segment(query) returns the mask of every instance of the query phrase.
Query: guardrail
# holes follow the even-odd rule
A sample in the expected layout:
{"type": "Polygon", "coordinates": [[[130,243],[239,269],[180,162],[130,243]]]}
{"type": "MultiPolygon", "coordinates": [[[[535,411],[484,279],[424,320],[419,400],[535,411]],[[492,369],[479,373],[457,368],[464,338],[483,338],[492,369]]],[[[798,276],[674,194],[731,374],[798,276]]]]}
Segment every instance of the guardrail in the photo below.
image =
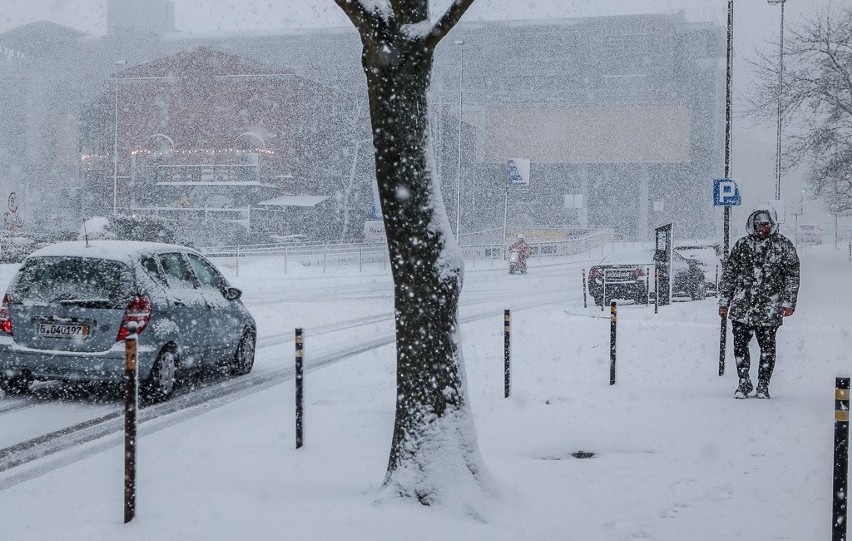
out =
{"type": "MultiPolygon", "coordinates": [[[[216,259],[225,266],[229,266],[227,260],[232,259],[237,270],[241,260],[273,256],[281,259],[286,273],[289,265],[293,264],[321,269],[324,273],[328,267],[357,266],[361,269],[365,266],[380,266],[387,268],[389,263],[386,243],[374,243],[301,244],[295,245],[275,244],[199,247],[200,252],[208,257],[216,259]]],[[[529,243],[536,259],[547,258],[553,259],[566,258],[587,251],[613,240],[612,230],[605,230],[574,238],[534,241],[529,243]]],[[[476,267],[479,263],[494,266],[503,262],[507,255],[508,247],[497,244],[461,245],[464,259],[476,267]]]]}

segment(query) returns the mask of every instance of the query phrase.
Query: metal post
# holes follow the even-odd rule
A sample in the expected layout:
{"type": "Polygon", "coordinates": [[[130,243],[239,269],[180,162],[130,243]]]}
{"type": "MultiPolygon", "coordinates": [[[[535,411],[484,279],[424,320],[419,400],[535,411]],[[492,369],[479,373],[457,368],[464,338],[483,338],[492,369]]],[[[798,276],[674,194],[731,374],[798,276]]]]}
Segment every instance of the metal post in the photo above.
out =
{"type": "Polygon", "coordinates": [[[464,66],[463,59],[464,41],[460,40],[453,42],[460,46],[460,53],[459,92],[459,107],[458,130],[457,174],[456,185],[456,229],[455,233],[458,240],[459,246],[461,243],[460,220],[460,203],[461,161],[462,133],[462,119],[463,109],[462,94],[463,70],[464,66]]]}
{"type": "Polygon", "coordinates": [[[510,395],[510,310],[505,308],[504,313],[504,398],[508,398],[510,395]]]}
{"type": "Polygon", "coordinates": [[[586,289],[587,291],[586,282],[586,273],[585,269],[582,269],[582,276],[583,298],[583,302],[584,308],[587,308],[587,296],[586,289]]]}
{"type": "Polygon", "coordinates": [[[718,291],[719,285],[719,267],[718,263],[715,267],[715,280],[716,296],[718,299],[719,295],[719,289],[718,291]]]}
{"type": "Polygon", "coordinates": [[[125,454],[124,489],[124,524],[129,522],[135,517],[136,499],[136,442],[138,399],[137,384],[137,322],[127,322],[128,334],[125,340],[125,372],[124,376],[125,390],[125,454]]]}
{"type": "Polygon", "coordinates": [[[770,5],[781,4],[780,28],[779,51],[778,93],[777,116],[776,167],[776,181],[775,200],[781,200],[781,141],[782,119],[783,78],[783,58],[784,36],[784,12],[785,0],[767,0],[770,5]]]}
{"type": "Polygon", "coordinates": [[[602,292],[601,307],[601,311],[604,311],[604,305],[606,302],[607,297],[606,296],[607,274],[606,268],[601,268],[602,278],[602,292]]]}
{"type": "Polygon", "coordinates": [[[284,269],[286,275],[287,273],[287,258],[288,250],[286,246],[284,248],[284,269]]]}
{"type": "Polygon", "coordinates": [[[832,541],[847,541],[848,492],[848,462],[849,428],[850,378],[842,378],[836,378],[835,401],[834,467],[833,478],[833,504],[832,541]]]}
{"type": "Polygon", "coordinates": [[[118,149],[118,114],[119,110],[118,103],[118,66],[126,64],[126,60],[119,60],[114,62],[114,137],[113,160],[113,216],[117,216],[117,179],[118,149]]]}
{"type": "Polygon", "coordinates": [[[302,328],[295,328],[295,376],[296,394],[295,398],[296,402],[296,449],[302,448],[303,442],[303,353],[302,328]]]}
{"type": "Polygon", "coordinates": [[[235,248],[235,270],[236,276],[239,276],[239,259],[240,255],[239,250],[239,244],[237,244],[235,248]]]}
{"type": "Polygon", "coordinates": [[[616,301],[611,301],[611,322],[610,345],[610,385],[614,385],[616,381],[616,336],[617,314],[617,305],[616,301]]]}
{"type": "MultiPolygon", "coordinates": [[[[724,158],[725,162],[725,178],[731,178],[732,115],[732,73],[733,51],[733,0],[728,0],[727,41],[726,93],[726,122],[724,158]]],[[[719,376],[724,375],[727,328],[727,317],[721,317],[719,366],[719,376]]],[[[724,221],[723,258],[727,258],[729,250],[730,234],[730,206],[725,205],[724,210],[724,221]]],[[[716,286],[718,295],[718,271],[716,286]]]]}

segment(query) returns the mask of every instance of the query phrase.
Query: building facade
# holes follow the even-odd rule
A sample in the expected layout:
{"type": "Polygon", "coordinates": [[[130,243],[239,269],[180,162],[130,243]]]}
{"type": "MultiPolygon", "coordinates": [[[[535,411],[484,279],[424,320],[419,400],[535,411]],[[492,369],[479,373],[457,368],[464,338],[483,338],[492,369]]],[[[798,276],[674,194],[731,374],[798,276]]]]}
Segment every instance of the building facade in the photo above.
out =
{"type": "MultiPolygon", "coordinates": [[[[436,166],[451,223],[459,210],[462,235],[499,229],[505,211],[512,226],[564,228],[608,227],[627,239],[646,240],[656,225],[673,222],[677,236],[708,236],[715,230],[709,184],[723,169],[724,29],[716,25],[688,22],[679,14],[510,22],[460,23],[436,50],[430,97],[436,166]],[[531,159],[530,188],[506,192],[507,159],[531,159]]],[[[337,226],[311,238],[355,238],[369,210],[372,161],[365,79],[360,62],[360,41],[354,29],[194,35],[170,30],[168,8],[155,27],[133,24],[133,10],[110,7],[111,33],[101,38],[65,35],[53,50],[32,52],[40,60],[24,69],[2,71],[19,75],[10,99],[27,102],[29,92],[50,87],[54,93],[39,114],[23,122],[43,149],[7,135],[6,159],[31,185],[43,180],[30,172],[51,162],[52,184],[70,193],[56,192],[58,201],[73,201],[86,212],[110,213],[116,198],[127,208],[143,204],[254,207],[280,193],[329,197],[328,217],[318,222],[337,226]],[[40,142],[59,125],[80,126],[76,140],[40,142]],[[224,193],[226,182],[241,182],[242,194],[224,193]],[[116,94],[119,102],[117,138],[112,123],[116,94]],[[119,148],[116,170],[111,169],[114,146],[119,148]],[[203,188],[187,182],[219,182],[203,188]],[[195,61],[207,74],[191,72],[195,61]]],[[[20,117],[17,105],[4,96],[1,107],[20,117]]],[[[0,35],[0,47],[12,47],[8,33],[0,35]]]]}

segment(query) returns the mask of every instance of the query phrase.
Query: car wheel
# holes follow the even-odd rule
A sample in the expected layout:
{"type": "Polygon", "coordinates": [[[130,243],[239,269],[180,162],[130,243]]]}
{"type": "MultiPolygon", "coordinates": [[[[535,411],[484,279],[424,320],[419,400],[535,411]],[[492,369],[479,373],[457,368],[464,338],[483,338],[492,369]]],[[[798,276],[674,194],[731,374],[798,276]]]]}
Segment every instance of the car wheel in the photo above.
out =
{"type": "Polygon", "coordinates": [[[22,375],[11,378],[0,378],[0,389],[1,389],[8,394],[13,395],[19,395],[28,392],[33,381],[33,379],[25,375],[22,375]]]}
{"type": "Polygon", "coordinates": [[[176,383],[177,361],[177,355],[170,349],[164,349],[159,355],[153,366],[150,374],[143,385],[143,393],[146,399],[154,403],[162,402],[168,400],[173,393],[176,383]]]}
{"type": "Polygon", "coordinates": [[[231,365],[231,373],[235,375],[243,375],[247,374],[252,370],[255,356],[256,345],[256,339],[254,331],[247,329],[244,333],[239,343],[231,365]]]}

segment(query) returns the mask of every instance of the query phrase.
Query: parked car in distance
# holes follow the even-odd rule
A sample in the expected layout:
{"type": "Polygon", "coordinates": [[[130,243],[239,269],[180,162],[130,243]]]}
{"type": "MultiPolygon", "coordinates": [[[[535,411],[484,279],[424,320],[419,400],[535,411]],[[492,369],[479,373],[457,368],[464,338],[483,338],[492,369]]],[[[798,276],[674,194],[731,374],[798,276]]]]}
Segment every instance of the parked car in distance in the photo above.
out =
{"type": "Polygon", "coordinates": [[[175,245],[143,242],[102,240],[87,242],[62,242],[40,249],[27,257],[8,287],[0,306],[0,388],[8,393],[24,393],[35,380],[59,380],[67,382],[121,382],[124,376],[124,344],[131,322],[137,325],[138,372],[143,396],[152,401],[166,400],[172,395],[178,374],[192,369],[219,365],[236,375],[247,374],[253,367],[256,336],[255,320],[240,300],[241,291],[231,286],[215,266],[193,249],[175,245]]]}
{"type": "MultiPolygon", "coordinates": [[[[638,304],[647,302],[649,289],[654,288],[653,277],[655,266],[653,248],[640,250],[626,250],[607,255],[601,262],[590,268],[588,276],[588,289],[596,305],[604,305],[615,299],[624,299],[631,300],[638,304]]],[[[707,291],[705,268],[699,261],[686,259],[676,251],[672,252],[672,296],[687,297],[697,301],[706,297],[707,291]]]]}
{"type": "Polygon", "coordinates": [[[800,244],[822,244],[823,242],[822,230],[817,225],[803,225],[798,226],[797,242],[800,244]]]}
{"type": "Polygon", "coordinates": [[[713,241],[696,241],[692,242],[685,242],[674,246],[673,249],[686,258],[695,260],[703,265],[706,278],[707,292],[710,295],[715,295],[717,286],[716,280],[721,278],[723,258],[723,248],[721,244],[713,241]]]}

